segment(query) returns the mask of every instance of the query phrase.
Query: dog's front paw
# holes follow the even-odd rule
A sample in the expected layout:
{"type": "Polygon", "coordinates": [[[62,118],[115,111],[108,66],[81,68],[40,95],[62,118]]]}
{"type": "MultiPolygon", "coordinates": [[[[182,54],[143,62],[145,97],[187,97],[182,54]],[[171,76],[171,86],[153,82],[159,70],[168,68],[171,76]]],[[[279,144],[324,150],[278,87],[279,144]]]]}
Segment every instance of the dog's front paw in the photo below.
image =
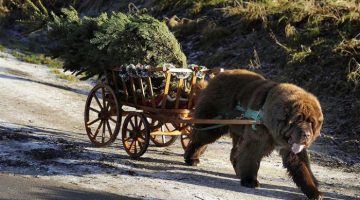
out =
{"type": "Polygon", "coordinates": [[[245,187],[254,188],[258,187],[260,186],[259,182],[255,179],[241,179],[241,185],[245,187]]]}
{"type": "Polygon", "coordinates": [[[190,166],[196,166],[200,163],[199,159],[185,159],[185,163],[190,166]]]}
{"type": "Polygon", "coordinates": [[[318,191],[310,197],[306,198],[309,200],[323,200],[323,196],[321,192],[318,191]]]}

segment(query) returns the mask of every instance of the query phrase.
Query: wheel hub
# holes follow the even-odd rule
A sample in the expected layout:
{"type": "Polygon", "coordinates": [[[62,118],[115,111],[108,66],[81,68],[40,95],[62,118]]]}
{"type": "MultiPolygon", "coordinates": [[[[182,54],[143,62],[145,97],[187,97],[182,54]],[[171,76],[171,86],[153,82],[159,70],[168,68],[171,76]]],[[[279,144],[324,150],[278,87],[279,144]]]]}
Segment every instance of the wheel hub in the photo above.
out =
{"type": "Polygon", "coordinates": [[[110,118],[109,117],[109,113],[106,109],[102,109],[100,113],[98,115],[99,118],[103,120],[110,118]]]}
{"type": "Polygon", "coordinates": [[[140,129],[136,128],[132,131],[131,131],[129,136],[132,138],[136,139],[142,137],[142,133],[140,129]]]}

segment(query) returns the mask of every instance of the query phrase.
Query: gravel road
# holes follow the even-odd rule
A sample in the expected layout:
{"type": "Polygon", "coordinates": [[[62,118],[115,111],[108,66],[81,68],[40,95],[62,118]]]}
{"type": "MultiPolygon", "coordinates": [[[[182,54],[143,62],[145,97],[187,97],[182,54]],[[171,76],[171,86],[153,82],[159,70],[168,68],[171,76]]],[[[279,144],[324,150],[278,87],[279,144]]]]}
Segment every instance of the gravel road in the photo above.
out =
{"type": "MultiPolygon", "coordinates": [[[[77,199],[86,193],[95,199],[207,199],[306,199],[302,193],[288,177],[279,157],[276,151],[262,161],[259,173],[260,188],[252,189],[241,187],[239,181],[236,177],[229,160],[229,154],[231,147],[231,140],[226,136],[209,147],[206,153],[203,157],[201,166],[191,167],[184,165],[180,141],[176,141],[173,146],[160,148],[151,145],[143,157],[137,160],[129,159],[118,138],[110,147],[100,148],[95,148],[88,139],[85,133],[83,122],[83,112],[86,98],[91,85],[85,82],[68,83],[55,77],[46,66],[24,63],[17,60],[8,54],[0,52],[0,199],[62,199],[77,199]],[[14,188],[23,192],[22,196],[12,196],[18,192],[14,188]]],[[[312,149],[312,155],[316,155],[312,167],[315,175],[319,180],[325,199],[360,199],[360,176],[358,170],[341,165],[341,161],[333,156],[327,157],[327,151],[332,148],[326,145],[325,139],[320,139],[312,149]]]]}

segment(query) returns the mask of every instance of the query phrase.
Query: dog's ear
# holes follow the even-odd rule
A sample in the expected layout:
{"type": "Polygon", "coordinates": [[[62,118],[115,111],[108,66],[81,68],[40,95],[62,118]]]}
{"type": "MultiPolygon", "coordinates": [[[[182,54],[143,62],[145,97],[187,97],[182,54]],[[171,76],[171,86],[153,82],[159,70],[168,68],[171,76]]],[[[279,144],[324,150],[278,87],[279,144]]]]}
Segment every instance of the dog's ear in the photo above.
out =
{"type": "Polygon", "coordinates": [[[266,102],[265,103],[263,107],[263,121],[264,125],[268,128],[271,133],[278,133],[282,127],[286,126],[287,124],[288,114],[290,109],[286,106],[284,102],[280,100],[278,101],[274,99],[273,99],[266,102]]]}
{"type": "Polygon", "coordinates": [[[310,112],[311,113],[311,117],[308,117],[309,122],[311,122],[312,127],[314,135],[314,141],[319,135],[320,137],[320,131],[322,127],[324,118],[323,115],[320,105],[321,104],[316,104],[314,103],[310,112]]]}

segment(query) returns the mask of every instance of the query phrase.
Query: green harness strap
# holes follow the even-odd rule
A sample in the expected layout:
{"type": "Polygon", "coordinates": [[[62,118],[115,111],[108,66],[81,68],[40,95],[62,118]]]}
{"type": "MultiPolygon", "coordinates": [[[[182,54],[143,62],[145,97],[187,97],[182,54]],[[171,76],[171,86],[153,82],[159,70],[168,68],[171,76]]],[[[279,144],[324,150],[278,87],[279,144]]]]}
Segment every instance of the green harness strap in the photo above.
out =
{"type": "MultiPolygon", "coordinates": [[[[260,121],[263,117],[263,113],[261,108],[259,111],[257,111],[250,109],[244,109],[241,105],[239,101],[238,103],[235,107],[235,110],[238,111],[243,112],[243,118],[248,119],[252,119],[258,121],[260,121]]],[[[193,129],[201,131],[204,131],[219,128],[225,126],[227,126],[223,124],[218,124],[214,125],[202,128],[197,128],[193,126],[193,129]]],[[[224,117],[222,116],[216,116],[216,117],[212,119],[224,119],[224,117]]],[[[252,124],[251,126],[254,131],[256,131],[256,124],[252,124]]]]}
{"type": "MultiPolygon", "coordinates": [[[[244,109],[241,105],[239,101],[235,108],[235,110],[239,111],[244,112],[244,118],[247,119],[252,119],[258,121],[260,121],[263,117],[263,113],[261,108],[259,111],[257,111],[250,109],[244,109]]],[[[256,124],[252,124],[252,129],[256,131],[256,124]]]]}

